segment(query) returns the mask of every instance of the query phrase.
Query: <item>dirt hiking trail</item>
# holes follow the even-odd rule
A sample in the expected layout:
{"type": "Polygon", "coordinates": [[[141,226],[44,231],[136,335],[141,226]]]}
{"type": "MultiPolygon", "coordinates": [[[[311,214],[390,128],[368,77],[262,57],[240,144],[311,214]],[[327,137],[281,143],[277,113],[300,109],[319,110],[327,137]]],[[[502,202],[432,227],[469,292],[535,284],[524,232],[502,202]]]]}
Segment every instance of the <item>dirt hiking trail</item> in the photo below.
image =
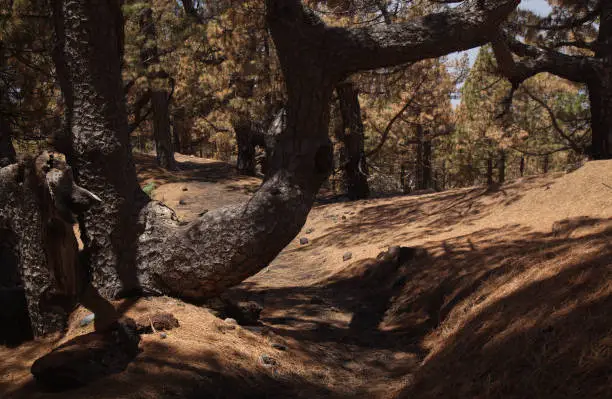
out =
{"type": "MultiPolygon", "coordinates": [[[[238,326],[217,317],[207,308],[164,297],[116,303],[129,316],[136,318],[158,311],[171,312],[181,323],[163,338],[158,334],[142,334],[141,352],[124,372],[95,381],[84,387],[61,393],[42,392],[35,384],[28,369],[34,360],[65,341],[92,330],[92,325],[81,327],[79,322],[88,312],[81,308],[74,313],[67,335],[47,338],[11,349],[0,347],[0,398],[485,398],[612,398],[612,161],[591,162],[571,173],[529,177],[492,189],[477,187],[432,194],[315,205],[301,233],[270,265],[226,295],[234,301],[255,301],[263,306],[259,326],[238,326]],[[391,246],[404,246],[397,263],[376,257],[391,246]]],[[[229,203],[246,200],[259,184],[259,179],[238,177],[231,166],[222,162],[177,155],[180,171],[167,173],[155,167],[151,156],[138,155],[136,160],[142,186],[153,185],[152,197],[171,206],[185,223],[203,213],[229,203]]]]}

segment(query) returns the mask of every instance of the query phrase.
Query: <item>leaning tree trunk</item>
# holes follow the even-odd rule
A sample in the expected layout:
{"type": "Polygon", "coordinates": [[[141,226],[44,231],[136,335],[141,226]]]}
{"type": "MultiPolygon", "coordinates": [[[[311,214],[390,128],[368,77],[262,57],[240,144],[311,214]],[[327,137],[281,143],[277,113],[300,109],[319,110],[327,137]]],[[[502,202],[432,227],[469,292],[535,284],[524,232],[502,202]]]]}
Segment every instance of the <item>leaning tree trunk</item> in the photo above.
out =
{"type": "Polygon", "coordinates": [[[358,91],[351,82],[344,82],[336,87],[336,91],[338,95],[340,111],[342,118],[342,131],[339,136],[343,144],[345,153],[344,166],[345,177],[348,197],[352,200],[364,199],[369,196],[369,188],[367,178],[368,172],[364,146],[364,128],[361,116],[361,111],[358,94],[358,91]]]}
{"type": "Polygon", "coordinates": [[[176,167],[170,122],[170,117],[169,108],[171,95],[169,91],[164,88],[168,77],[166,72],[161,69],[160,62],[159,53],[157,45],[157,33],[152,8],[148,6],[142,10],[140,17],[140,29],[144,36],[146,41],[140,55],[142,64],[147,72],[147,75],[153,113],[153,135],[156,147],[156,159],[158,164],[165,169],[173,169],[176,167]]]}
{"type": "Polygon", "coordinates": [[[332,147],[328,137],[329,103],[334,87],[352,72],[412,62],[481,45],[489,41],[494,29],[516,6],[517,0],[472,0],[468,9],[453,9],[393,27],[349,29],[327,26],[297,0],[266,0],[267,22],[274,40],[285,80],[287,94],[286,121],[283,132],[274,138],[265,181],[251,199],[245,203],[209,212],[188,225],[180,225],[170,209],[152,201],[144,202],[142,192],[138,187],[129,145],[125,104],[121,82],[121,1],[82,0],[59,0],[58,24],[64,31],[63,56],[68,66],[69,93],[75,97],[72,115],[73,150],[81,185],[102,197],[103,203],[85,214],[84,226],[90,241],[94,279],[109,295],[116,294],[117,288],[130,289],[139,283],[147,291],[200,299],[216,295],[256,273],[273,259],[297,234],[304,224],[320,187],[327,177],[332,166],[332,147]]]}

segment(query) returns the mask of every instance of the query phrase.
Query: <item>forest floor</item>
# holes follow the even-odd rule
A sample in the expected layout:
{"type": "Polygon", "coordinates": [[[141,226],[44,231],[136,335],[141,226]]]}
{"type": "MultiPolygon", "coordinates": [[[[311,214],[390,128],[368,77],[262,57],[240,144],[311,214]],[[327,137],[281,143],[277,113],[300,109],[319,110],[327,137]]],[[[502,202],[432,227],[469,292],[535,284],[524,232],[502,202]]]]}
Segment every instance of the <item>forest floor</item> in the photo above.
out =
{"type": "MultiPolygon", "coordinates": [[[[612,161],[590,162],[572,173],[527,177],[494,189],[478,187],[421,195],[315,205],[301,233],[269,266],[228,293],[235,299],[258,301],[263,307],[260,325],[235,327],[214,316],[208,309],[167,297],[144,299],[122,305],[133,318],[160,309],[174,314],[181,324],[163,339],[158,334],[142,335],[141,352],[125,371],[65,393],[40,392],[28,371],[33,360],[74,336],[91,331],[92,326],[78,327],[86,310],[77,310],[66,336],[47,338],[11,349],[0,348],[0,398],[298,398],[612,398],[612,161]],[[393,245],[416,249],[397,268],[376,260],[378,254],[393,245]]],[[[180,171],[169,173],[155,168],[149,156],[136,157],[142,184],[156,183],[152,196],[175,209],[181,220],[190,221],[203,212],[236,201],[246,200],[259,183],[258,179],[237,177],[230,166],[221,162],[178,156],[180,171]]]]}

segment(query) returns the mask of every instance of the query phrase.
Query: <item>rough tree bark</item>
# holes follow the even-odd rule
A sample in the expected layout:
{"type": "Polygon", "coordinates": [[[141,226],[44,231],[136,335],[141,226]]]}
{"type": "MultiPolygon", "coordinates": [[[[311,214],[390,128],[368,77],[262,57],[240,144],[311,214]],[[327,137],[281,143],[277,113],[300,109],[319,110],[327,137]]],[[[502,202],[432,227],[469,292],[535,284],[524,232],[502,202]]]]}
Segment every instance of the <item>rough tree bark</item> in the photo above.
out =
{"type": "Polygon", "coordinates": [[[361,116],[361,111],[358,94],[358,91],[351,82],[343,82],[336,87],[336,91],[339,99],[339,106],[342,119],[342,127],[341,134],[338,135],[343,145],[345,153],[345,159],[341,160],[344,167],[347,191],[348,198],[352,200],[366,199],[369,195],[369,188],[367,179],[368,171],[364,145],[364,128],[361,116]]]}
{"type": "Polygon", "coordinates": [[[0,230],[10,233],[15,239],[14,246],[18,255],[20,279],[23,283],[32,330],[35,336],[63,329],[66,325],[68,316],[78,300],[97,314],[96,326],[100,326],[99,321],[113,323],[117,317],[112,306],[102,298],[88,283],[85,269],[81,267],[78,247],[73,229],[74,215],[79,214],[98,202],[99,198],[74,183],[71,170],[64,163],[45,152],[35,159],[31,159],[0,169],[0,230]]]}
{"type": "Polygon", "coordinates": [[[156,147],[156,158],[157,162],[162,168],[169,169],[175,169],[176,165],[171,131],[169,106],[171,96],[169,90],[164,87],[168,77],[166,72],[160,68],[160,64],[159,53],[157,45],[157,33],[152,8],[148,5],[142,11],[140,15],[140,30],[144,35],[146,42],[140,54],[142,64],[146,71],[149,87],[151,102],[153,113],[153,134],[156,147]]]}
{"type": "Polygon", "coordinates": [[[597,39],[590,43],[575,42],[573,45],[595,51],[593,56],[573,55],[568,55],[550,48],[540,48],[523,43],[501,31],[498,38],[492,42],[493,47],[500,71],[512,84],[512,89],[507,100],[507,106],[511,104],[513,92],[527,79],[541,72],[547,72],[572,81],[586,84],[590,97],[592,139],[590,154],[593,159],[612,159],[612,2],[601,0],[593,11],[591,21],[599,16],[599,30],[597,39]],[[519,61],[514,60],[513,53],[521,57],[519,61]]]}
{"type": "Polygon", "coordinates": [[[214,296],[261,270],[294,238],[305,222],[317,192],[331,169],[331,145],[328,137],[329,103],[334,88],[353,72],[416,61],[474,47],[489,42],[497,26],[517,6],[518,0],[473,0],[463,6],[396,25],[349,29],[327,26],[298,0],[266,0],[267,22],[274,40],[285,79],[287,95],[285,130],[274,139],[265,182],[248,202],[209,212],[186,226],[179,225],[171,210],[155,202],[147,202],[137,184],[128,141],[127,124],[120,72],[121,26],[120,1],[80,0],[63,0],[55,15],[64,31],[63,56],[68,66],[69,92],[75,99],[72,115],[73,150],[81,184],[100,196],[104,202],[87,213],[84,222],[91,249],[94,281],[109,295],[117,294],[118,288],[133,288],[137,283],[146,291],[199,299],[214,296]]]}
{"type": "Polygon", "coordinates": [[[93,283],[107,296],[115,296],[121,291],[129,291],[138,287],[134,249],[136,245],[138,211],[144,204],[146,197],[137,184],[129,140],[125,101],[121,76],[121,64],[123,44],[123,20],[120,1],[82,1],[67,0],[54,2],[54,18],[57,41],[54,61],[66,103],[74,105],[66,108],[66,131],[70,136],[69,161],[76,170],[79,184],[100,196],[104,202],[85,214],[81,224],[81,235],[90,251],[93,283]]]}

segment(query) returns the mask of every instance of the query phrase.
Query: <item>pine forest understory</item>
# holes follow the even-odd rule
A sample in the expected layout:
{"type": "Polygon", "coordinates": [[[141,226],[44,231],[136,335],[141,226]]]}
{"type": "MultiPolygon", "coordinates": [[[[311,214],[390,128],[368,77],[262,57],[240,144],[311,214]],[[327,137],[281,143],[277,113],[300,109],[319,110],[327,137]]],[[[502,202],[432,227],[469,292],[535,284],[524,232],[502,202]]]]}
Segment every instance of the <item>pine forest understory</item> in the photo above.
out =
{"type": "Polygon", "coordinates": [[[0,0],[0,398],[612,398],[612,0],[0,0]]]}

